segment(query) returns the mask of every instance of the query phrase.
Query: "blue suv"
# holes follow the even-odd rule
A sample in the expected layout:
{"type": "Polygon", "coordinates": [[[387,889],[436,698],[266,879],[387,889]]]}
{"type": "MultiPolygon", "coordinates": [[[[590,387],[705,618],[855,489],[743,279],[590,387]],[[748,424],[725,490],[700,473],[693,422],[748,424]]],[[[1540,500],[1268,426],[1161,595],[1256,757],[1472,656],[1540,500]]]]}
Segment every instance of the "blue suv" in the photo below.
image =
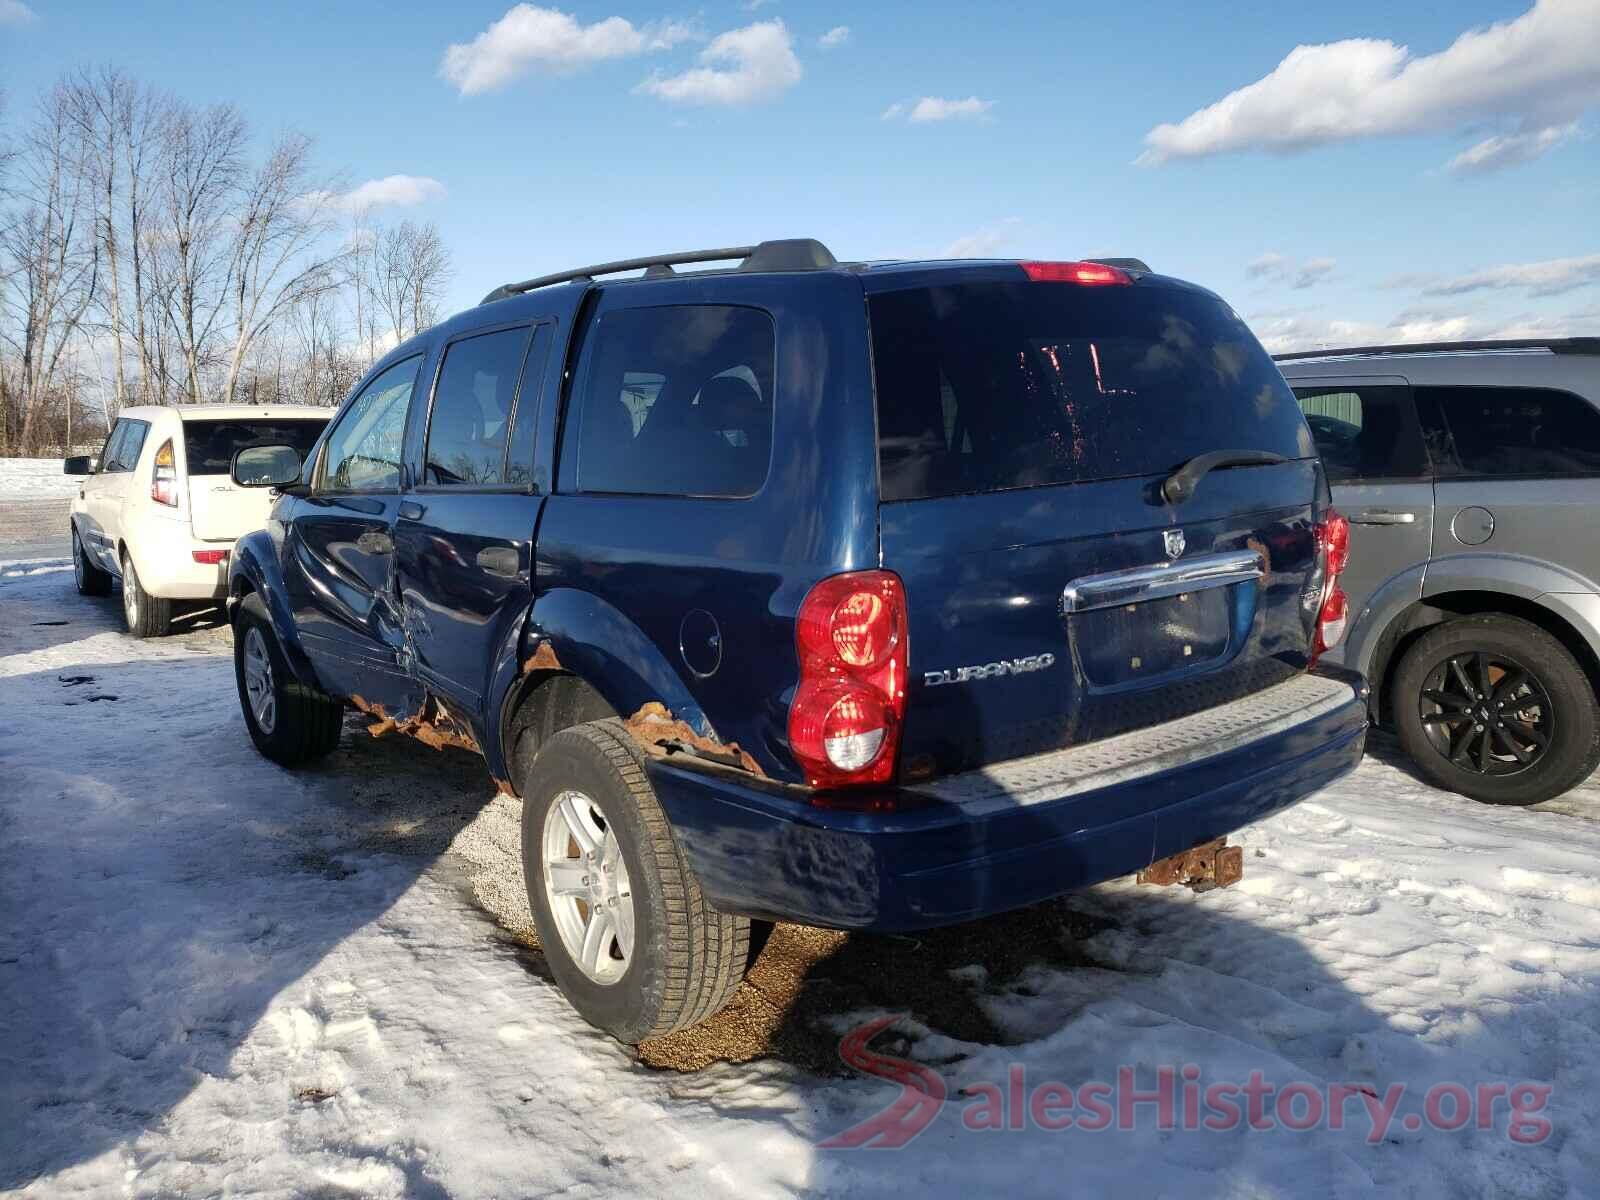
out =
{"type": "Polygon", "coordinates": [[[849,930],[907,930],[967,921],[1119,876],[1226,883],[1240,865],[1224,836],[1351,771],[1363,751],[1368,697],[1361,676],[1317,660],[1343,632],[1346,537],[1295,397],[1245,325],[1216,295],[1128,260],[840,263],[817,241],[797,240],[609,263],[506,286],[386,355],[352,393],[301,466],[292,446],[246,446],[233,465],[238,483],[279,487],[268,527],[239,540],[229,570],[239,692],[249,735],[267,757],[294,766],[332,749],[347,705],[425,741],[477,749],[502,790],[523,798],[523,858],[529,899],[554,979],[585,1019],[629,1042],[692,1025],[721,1009],[744,976],[755,926],[780,919],[849,930]]]}

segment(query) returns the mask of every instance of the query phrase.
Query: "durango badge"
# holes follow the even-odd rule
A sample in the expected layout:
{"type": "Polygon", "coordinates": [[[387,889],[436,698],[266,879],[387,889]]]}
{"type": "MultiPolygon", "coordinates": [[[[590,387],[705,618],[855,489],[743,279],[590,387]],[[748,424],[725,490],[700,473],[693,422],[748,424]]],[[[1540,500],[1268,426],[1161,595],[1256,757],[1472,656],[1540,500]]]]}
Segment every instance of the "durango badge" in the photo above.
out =
{"type": "Polygon", "coordinates": [[[924,684],[929,687],[1029,673],[1046,669],[1054,664],[1055,658],[1051,652],[1038,655],[977,665],[927,672],[924,676],[924,684]]]}
{"type": "Polygon", "coordinates": [[[1176,559],[1182,555],[1186,547],[1186,540],[1184,532],[1180,529],[1169,529],[1163,531],[1163,535],[1165,550],[1169,558],[1176,559]]]}

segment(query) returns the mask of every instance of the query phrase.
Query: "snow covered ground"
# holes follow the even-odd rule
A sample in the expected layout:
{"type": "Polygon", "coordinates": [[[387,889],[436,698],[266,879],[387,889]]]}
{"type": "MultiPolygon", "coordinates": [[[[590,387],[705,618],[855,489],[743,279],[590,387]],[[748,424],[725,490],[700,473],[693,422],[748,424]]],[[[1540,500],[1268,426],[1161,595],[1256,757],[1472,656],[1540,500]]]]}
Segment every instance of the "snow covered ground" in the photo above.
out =
{"type": "MultiPolygon", "coordinates": [[[[116,598],[80,600],[62,555],[0,561],[0,1187],[24,1195],[388,1196],[925,1194],[1235,1196],[1576,1196],[1600,1194],[1600,827],[1594,786],[1538,811],[1495,810],[1426,788],[1395,757],[1373,758],[1341,785],[1243,834],[1247,872],[1239,887],[1202,896],[1115,883],[1033,913],[921,939],[832,938],[808,961],[804,933],[779,929],[748,988],[706,1046],[771,1044],[776,1056],[681,1073],[658,1070],[577,1021],[545,976],[516,898],[515,801],[501,798],[471,757],[367,736],[356,721],[326,766],[290,775],[254,755],[237,711],[227,630],[199,625],[161,642],[136,643],[118,632],[116,598]],[[1191,1129],[1180,1090],[1172,1130],[1149,1102],[1103,1131],[1043,1128],[1071,1088],[1084,1118],[1127,1067],[1133,1087],[1150,1092],[1190,1066],[1193,1091],[1260,1081],[1296,1096],[1289,1123],[1317,1097],[1342,1096],[1345,1127],[1191,1129]],[[855,1073],[817,1074],[793,1050],[896,1012],[906,1015],[872,1047],[920,1063],[939,1106],[911,1098],[888,1134],[928,1124],[899,1150],[819,1148],[900,1096],[898,1085],[855,1073]],[[1462,1094],[1474,1105],[1464,1128],[1448,1130],[1462,1094]],[[1376,1134],[1368,1102],[1393,1110],[1376,1134]]],[[[1222,1106],[1195,1113],[1229,1126],[1222,1106]]]]}
{"type": "Polygon", "coordinates": [[[81,477],[63,475],[63,459],[0,458],[0,500],[7,501],[24,498],[67,498],[77,493],[81,477]]]}

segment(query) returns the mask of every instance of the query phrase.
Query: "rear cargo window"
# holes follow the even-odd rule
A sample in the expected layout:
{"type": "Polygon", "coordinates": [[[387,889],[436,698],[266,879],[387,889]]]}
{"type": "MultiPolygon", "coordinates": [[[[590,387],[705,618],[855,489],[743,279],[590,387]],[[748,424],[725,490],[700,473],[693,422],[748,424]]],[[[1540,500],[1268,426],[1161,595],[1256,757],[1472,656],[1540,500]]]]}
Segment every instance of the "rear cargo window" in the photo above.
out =
{"type": "Polygon", "coordinates": [[[327,422],[327,416],[309,419],[252,420],[185,420],[183,424],[186,463],[189,475],[229,475],[235,453],[246,446],[265,444],[285,444],[295,448],[303,462],[327,422]]]}
{"type": "Polygon", "coordinates": [[[869,301],[876,383],[883,501],[904,500],[1170,472],[1195,455],[1220,448],[1269,450],[1296,459],[1316,453],[1294,396],[1247,326],[1220,301],[1200,293],[1159,286],[1103,287],[1032,283],[979,283],[876,294],[869,301]]]}

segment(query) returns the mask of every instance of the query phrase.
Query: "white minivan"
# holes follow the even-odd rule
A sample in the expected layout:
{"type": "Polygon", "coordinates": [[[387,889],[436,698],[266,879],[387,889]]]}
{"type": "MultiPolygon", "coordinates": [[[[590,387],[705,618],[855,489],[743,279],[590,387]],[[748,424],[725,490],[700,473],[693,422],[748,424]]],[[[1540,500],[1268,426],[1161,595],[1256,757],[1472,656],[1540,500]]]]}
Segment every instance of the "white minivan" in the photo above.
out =
{"type": "Polygon", "coordinates": [[[123,409],[97,459],[86,456],[65,459],[65,473],[85,476],[70,510],[72,548],[77,590],[86,595],[107,595],[113,576],[120,577],[127,629],[136,638],[165,635],[172,619],[174,602],[220,601],[226,597],[227,558],[237,537],[264,524],[272,504],[270,488],[238,486],[232,479],[233,458],[242,447],[270,444],[293,446],[303,461],[332,414],[327,410],[295,406],[194,405],[181,407],[143,406],[123,409]]]}

